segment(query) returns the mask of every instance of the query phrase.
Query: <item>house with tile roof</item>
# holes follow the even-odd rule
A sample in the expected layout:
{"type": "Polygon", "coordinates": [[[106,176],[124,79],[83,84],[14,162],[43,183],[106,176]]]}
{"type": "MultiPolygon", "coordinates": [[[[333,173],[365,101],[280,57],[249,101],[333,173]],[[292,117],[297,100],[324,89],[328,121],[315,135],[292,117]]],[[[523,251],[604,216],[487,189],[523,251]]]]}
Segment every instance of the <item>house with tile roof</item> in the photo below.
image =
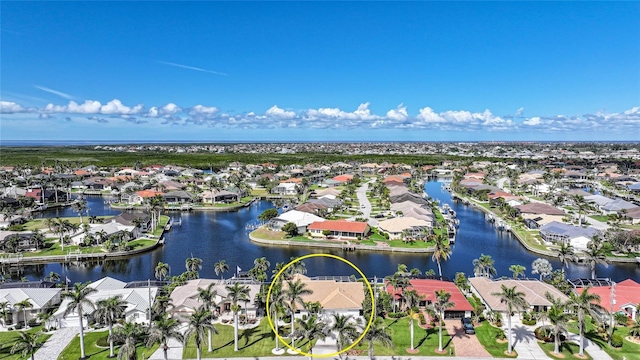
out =
{"type": "Polygon", "coordinates": [[[469,281],[471,288],[471,292],[479,297],[486,308],[486,311],[494,311],[506,313],[506,305],[500,301],[500,297],[493,294],[501,292],[501,286],[503,285],[509,288],[516,286],[516,291],[524,293],[524,297],[528,307],[525,311],[530,309],[536,312],[541,312],[546,311],[551,302],[547,299],[545,294],[548,292],[556,298],[560,298],[563,302],[567,300],[567,296],[551,285],[536,279],[490,279],[486,277],[469,277],[469,281]]]}
{"type": "MultiPolygon", "coordinates": [[[[589,293],[600,296],[600,303],[595,303],[603,307],[605,311],[623,312],[630,318],[636,322],[638,319],[638,306],[640,303],[640,284],[631,279],[628,279],[614,285],[613,286],[613,293],[612,290],[611,285],[601,286],[594,286],[589,289],[589,293]]],[[[586,289],[582,287],[579,287],[573,290],[580,294],[586,289]]]]}
{"type": "MultiPolygon", "coordinates": [[[[351,282],[337,281],[331,277],[325,278],[310,278],[300,274],[295,274],[292,281],[300,280],[312,293],[307,295],[303,295],[302,298],[305,303],[310,302],[316,302],[320,303],[324,315],[334,314],[351,315],[357,317],[361,315],[360,313],[365,296],[364,293],[365,290],[362,283],[355,281],[351,282]]],[[[301,316],[305,313],[305,309],[300,309],[297,316],[301,316]]],[[[287,286],[285,281],[283,285],[284,289],[287,286]]]]}
{"type": "Polygon", "coordinates": [[[588,242],[595,236],[601,234],[598,230],[592,227],[580,227],[556,221],[553,221],[540,227],[540,235],[543,240],[548,242],[557,243],[561,242],[571,244],[576,250],[586,250],[588,242]]]}
{"type": "Polygon", "coordinates": [[[322,232],[326,230],[330,232],[329,236],[335,238],[349,240],[349,239],[354,240],[358,238],[358,237],[363,238],[369,233],[370,229],[369,225],[365,222],[361,222],[341,220],[323,220],[325,221],[311,223],[307,228],[312,237],[326,237],[322,232]]]}
{"type": "Polygon", "coordinates": [[[298,229],[298,233],[305,233],[309,225],[315,222],[321,222],[326,220],[311,213],[302,211],[295,210],[291,210],[277,216],[276,218],[271,219],[267,225],[270,228],[274,230],[280,230],[287,223],[291,222],[295,224],[298,229]]]}
{"type": "MultiPolygon", "coordinates": [[[[435,292],[443,290],[451,294],[450,300],[455,305],[445,311],[445,319],[458,319],[464,317],[470,317],[472,313],[473,308],[466,298],[453,282],[434,279],[411,279],[408,290],[416,290],[421,299],[419,302],[419,307],[425,307],[435,301],[436,297],[435,292]]],[[[402,299],[402,293],[398,290],[387,284],[386,291],[398,300],[402,299]]]]}

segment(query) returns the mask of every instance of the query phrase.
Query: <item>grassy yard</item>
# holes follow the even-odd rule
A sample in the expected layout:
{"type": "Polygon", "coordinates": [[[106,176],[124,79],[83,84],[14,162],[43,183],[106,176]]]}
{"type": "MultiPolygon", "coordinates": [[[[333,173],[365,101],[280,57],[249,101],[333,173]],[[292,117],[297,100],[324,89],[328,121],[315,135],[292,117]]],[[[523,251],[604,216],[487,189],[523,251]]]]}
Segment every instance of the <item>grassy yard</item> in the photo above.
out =
{"type": "MultiPolygon", "coordinates": [[[[261,321],[259,326],[254,328],[245,330],[239,329],[238,334],[238,351],[234,352],[233,326],[228,325],[216,324],[216,327],[219,333],[213,336],[213,352],[208,352],[206,339],[201,346],[202,357],[208,358],[247,357],[257,358],[255,357],[273,356],[271,351],[275,346],[275,335],[271,329],[266,318],[261,321]]],[[[190,338],[183,352],[183,359],[196,358],[196,348],[194,339],[190,338]]],[[[296,346],[304,351],[307,350],[306,345],[308,341],[296,341],[296,346]]],[[[281,343],[280,347],[285,347],[281,343]]]]}
{"type": "Polygon", "coordinates": [[[550,358],[555,359],[593,359],[586,351],[584,353],[586,357],[585,358],[581,358],[577,356],[579,353],[579,345],[574,343],[567,342],[563,342],[560,347],[560,354],[558,355],[554,354],[554,348],[555,346],[553,342],[547,343],[539,343],[540,346],[550,358]]]}
{"type": "MultiPolygon", "coordinates": [[[[12,354],[10,353],[12,347],[19,336],[19,331],[2,331],[0,334],[0,359],[5,360],[17,360],[22,358],[20,353],[12,354]]],[[[40,343],[43,343],[52,335],[48,334],[41,334],[38,339],[40,343]]],[[[39,332],[42,328],[42,325],[28,330],[26,332],[33,333],[39,332]]]]}
{"type": "Polygon", "coordinates": [[[269,230],[265,228],[258,228],[249,235],[251,235],[261,239],[272,240],[283,240],[284,236],[285,236],[285,232],[281,231],[275,231],[269,230]]]}
{"type": "Polygon", "coordinates": [[[406,243],[402,240],[390,240],[386,242],[392,247],[405,248],[415,248],[420,249],[432,247],[435,243],[431,241],[429,242],[420,241],[417,241],[413,243],[406,243]]]}
{"type": "MultiPolygon", "coordinates": [[[[591,321],[588,317],[585,334],[585,337],[597,344],[615,360],[640,360],[640,344],[633,343],[625,339],[621,348],[615,348],[611,346],[597,334],[591,321]]],[[[620,327],[618,326],[614,332],[623,338],[626,338],[629,334],[629,327],[620,327]]],[[[577,322],[570,322],[568,329],[570,332],[578,334],[577,322]]]]}
{"type": "Polygon", "coordinates": [[[601,222],[607,223],[608,219],[608,216],[600,215],[589,215],[588,217],[601,222]]]}
{"type": "MultiPolygon", "coordinates": [[[[483,321],[481,324],[475,327],[476,335],[479,341],[486,350],[494,357],[500,357],[498,358],[507,357],[506,352],[508,348],[507,342],[497,342],[498,334],[502,333],[502,329],[497,328],[493,326],[486,321],[483,321]]],[[[517,357],[517,353],[513,351],[513,357],[517,357]]]]}
{"type": "MultiPolygon", "coordinates": [[[[409,321],[406,317],[399,319],[385,319],[385,324],[392,338],[394,346],[390,348],[383,347],[377,344],[374,345],[374,354],[377,356],[389,356],[393,355],[402,356],[437,356],[441,354],[436,353],[439,340],[437,327],[425,330],[417,326],[417,320],[414,324],[414,348],[420,351],[416,354],[410,354],[405,350],[410,348],[410,332],[409,321]]],[[[453,356],[455,352],[451,338],[443,326],[443,349],[447,357],[451,348],[453,356]]],[[[368,343],[363,342],[352,349],[361,351],[361,356],[367,356],[368,343]]]]}
{"type": "MultiPolygon", "coordinates": [[[[108,360],[109,350],[108,344],[106,347],[96,345],[99,340],[104,339],[108,336],[108,331],[100,331],[98,332],[91,332],[85,333],[84,342],[86,356],[93,360],[97,360],[101,359],[108,360]]],[[[76,336],[63,351],[58,358],[59,360],[68,359],[80,359],[80,349],[79,336],[76,336]]],[[[137,359],[148,359],[157,349],[159,345],[155,345],[148,349],[144,344],[140,344],[136,347],[137,351],[137,359]]],[[[117,355],[118,350],[118,346],[116,346],[115,351],[117,355]]]]}

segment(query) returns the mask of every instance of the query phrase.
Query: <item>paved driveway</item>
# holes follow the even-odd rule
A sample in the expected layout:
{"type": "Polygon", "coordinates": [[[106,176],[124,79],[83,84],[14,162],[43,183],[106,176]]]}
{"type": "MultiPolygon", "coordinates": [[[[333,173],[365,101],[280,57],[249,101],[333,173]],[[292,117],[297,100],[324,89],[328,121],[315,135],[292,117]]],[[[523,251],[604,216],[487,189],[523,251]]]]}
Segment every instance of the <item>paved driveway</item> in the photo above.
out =
{"type": "Polygon", "coordinates": [[[475,335],[466,335],[459,320],[451,319],[444,322],[448,333],[452,335],[452,339],[456,354],[456,357],[471,357],[475,358],[482,357],[492,357],[484,348],[476,337],[475,335]]]}

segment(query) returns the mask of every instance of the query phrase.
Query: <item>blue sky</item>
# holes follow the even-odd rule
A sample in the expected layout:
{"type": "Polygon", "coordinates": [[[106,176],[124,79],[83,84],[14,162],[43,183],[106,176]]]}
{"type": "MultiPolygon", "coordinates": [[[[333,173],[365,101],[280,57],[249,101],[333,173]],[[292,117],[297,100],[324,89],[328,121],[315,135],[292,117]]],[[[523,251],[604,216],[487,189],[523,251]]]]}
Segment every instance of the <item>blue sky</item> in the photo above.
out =
{"type": "Polygon", "coordinates": [[[262,141],[409,140],[413,141],[474,140],[639,140],[640,128],[640,2],[257,2],[1,2],[0,140],[227,140],[262,141]]]}

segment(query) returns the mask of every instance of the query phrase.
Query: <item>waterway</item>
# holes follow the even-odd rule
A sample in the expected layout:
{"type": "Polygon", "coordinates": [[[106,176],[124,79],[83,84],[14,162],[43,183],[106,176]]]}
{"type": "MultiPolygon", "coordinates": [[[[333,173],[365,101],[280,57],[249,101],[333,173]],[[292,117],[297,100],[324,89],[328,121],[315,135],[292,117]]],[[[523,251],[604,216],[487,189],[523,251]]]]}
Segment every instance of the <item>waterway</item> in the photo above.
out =
{"type": "MultiPolygon", "coordinates": [[[[174,276],[184,271],[186,258],[192,256],[203,258],[203,267],[200,271],[201,277],[216,278],[214,263],[224,259],[229,266],[229,272],[223,275],[228,278],[239,268],[245,271],[251,268],[255,258],[266,257],[274,268],[275,262],[287,262],[290,258],[324,251],[309,248],[264,246],[249,242],[246,224],[255,223],[258,215],[273,205],[267,201],[259,201],[248,207],[235,212],[169,212],[174,220],[182,219],[182,226],[176,226],[165,234],[165,245],[151,252],[128,259],[66,265],[52,264],[25,267],[23,275],[31,279],[40,279],[53,270],[75,282],[93,281],[105,276],[110,276],[126,281],[153,279],[155,265],[161,261],[169,264],[174,276]]],[[[499,276],[511,276],[509,265],[518,264],[525,266],[529,277],[538,277],[531,273],[531,263],[540,256],[529,252],[510,233],[498,230],[485,220],[483,213],[477,209],[452,200],[450,194],[442,190],[440,182],[430,182],[425,185],[426,192],[432,197],[450,205],[457,213],[460,225],[451,258],[442,264],[443,275],[453,278],[456,272],[464,272],[468,275],[473,273],[472,261],[484,253],[492,256],[499,276]]],[[[431,254],[399,254],[361,251],[349,252],[339,250],[325,251],[343,257],[360,268],[367,277],[383,277],[396,271],[398,264],[403,263],[410,268],[417,268],[424,272],[429,269],[437,270],[437,266],[431,259],[431,254]]],[[[350,266],[339,261],[325,258],[313,258],[305,260],[309,275],[346,275],[357,274],[350,266]]],[[[640,267],[634,264],[624,265],[597,266],[598,277],[609,277],[616,281],[632,278],[640,283],[640,267]]],[[[120,212],[109,208],[101,197],[87,197],[91,215],[114,215],[120,212]]],[[[567,270],[568,278],[590,277],[590,269],[586,266],[571,264],[567,270]]],[[[65,216],[78,216],[70,208],[48,210],[40,215],[46,217],[65,216]]],[[[548,258],[555,269],[561,266],[555,258],[548,258]]]]}

